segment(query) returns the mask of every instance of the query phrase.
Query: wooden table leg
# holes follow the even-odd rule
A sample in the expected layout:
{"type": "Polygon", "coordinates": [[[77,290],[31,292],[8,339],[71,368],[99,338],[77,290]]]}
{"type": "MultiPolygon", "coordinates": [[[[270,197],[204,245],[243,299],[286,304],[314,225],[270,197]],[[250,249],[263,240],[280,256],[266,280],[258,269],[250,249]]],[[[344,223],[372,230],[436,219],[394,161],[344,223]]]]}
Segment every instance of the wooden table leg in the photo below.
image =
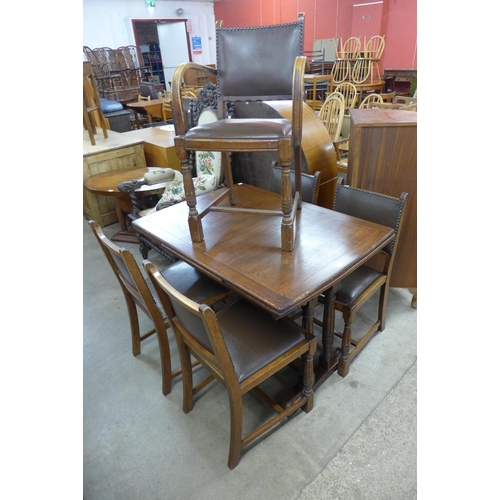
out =
{"type": "Polygon", "coordinates": [[[133,207],[129,195],[127,194],[124,196],[117,197],[116,202],[116,211],[120,227],[120,231],[110,238],[111,240],[116,242],[139,243],[137,234],[131,225],[128,224],[128,214],[133,213],[133,207]]]}

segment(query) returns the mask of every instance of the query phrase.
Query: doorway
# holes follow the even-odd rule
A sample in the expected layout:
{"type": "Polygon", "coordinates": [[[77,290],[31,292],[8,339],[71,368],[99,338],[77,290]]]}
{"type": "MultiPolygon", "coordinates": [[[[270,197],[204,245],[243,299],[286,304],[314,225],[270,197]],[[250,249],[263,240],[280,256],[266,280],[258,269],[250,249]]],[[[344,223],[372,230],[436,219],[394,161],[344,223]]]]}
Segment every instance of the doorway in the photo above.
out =
{"type": "Polygon", "coordinates": [[[141,51],[145,66],[150,69],[150,81],[158,85],[164,85],[165,90],[170,90],[170,84],[173,71],[180,62],[187,62],[192,60],[186,25],[186,20],[172,19],[138,20],[140,19],[132,20],[132,25],[137,48],[141,51]]]}

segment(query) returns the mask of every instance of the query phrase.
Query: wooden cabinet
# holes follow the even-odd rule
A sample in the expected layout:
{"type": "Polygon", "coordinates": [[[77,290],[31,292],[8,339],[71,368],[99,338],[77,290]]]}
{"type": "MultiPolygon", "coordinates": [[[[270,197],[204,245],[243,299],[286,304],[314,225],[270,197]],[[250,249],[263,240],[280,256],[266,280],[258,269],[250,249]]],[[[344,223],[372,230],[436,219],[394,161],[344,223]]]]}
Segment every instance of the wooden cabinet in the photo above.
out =
{"type": "MultiPolygon", "coordinates": [[[[93,175],[114,170],[128,168],[139,168],[147,166],[144,153],[143,140],[139,138],[130,138],[123,134],[108,131],[108,139],[102,138],[102,134],[96,137],[97,145],[91,145],[84,131],[83,142],[83,180],[93,175]]],[[[83,215],[88,219],[93,219],[102,226],[112,224],[118,221],[118,216],[116,210],[116,196],[101,196],[92,193],[83,188],[83,215]]]]}
{"type": "Polygon", "coordinates": [[[353,186],[397,197],[404,191],[408,193],[406,216],[401,234],[390,285],[392,287],[416,289],[411,291],[416,294],[417,280],[417,112],[379,109],[351,109],[350,145],[349,150],[349,164],[346,183],[353,186]]]}
{"type": "Polygon", "coordinates": [[[383,79],[386,83],[386,92],[395,91],[396,95],[410,95],[410,92],[413,81],[417,76],[417,68],[408,68],[404,69],[384,69],[383,79]]]}

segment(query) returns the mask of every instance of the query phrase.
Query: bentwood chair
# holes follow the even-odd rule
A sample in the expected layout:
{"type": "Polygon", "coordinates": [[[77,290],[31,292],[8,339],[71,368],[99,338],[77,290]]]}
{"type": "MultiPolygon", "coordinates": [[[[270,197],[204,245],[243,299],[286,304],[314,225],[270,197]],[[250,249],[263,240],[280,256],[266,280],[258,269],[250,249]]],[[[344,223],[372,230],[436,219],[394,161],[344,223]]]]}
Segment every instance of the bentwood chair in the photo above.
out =
{"type": "Polygon", "coordinates": [[[298,21],[293,23],[245,28],[216,28],[217,69],[193,63],[185,63],[178,66],[173,74],[172,87],[172,105],[176,130],[175,145],[182,169],[187,204],[189,208],[188,221],[192,242],[200,242],[204,239],[202,219],[208,212],[239,210],[234,192],[229,153],[240,152],[274,152],[282,168],[282,210],[270,210],[246,209],[245,213],[258,213],[282,217],[281,230],[281,249],[287,251],[293,250],[295,214],[300,207],[301,193],[301,147],[305,58],[302,54],[303,47],[304,15],[299,13],[298,21]],[[188,129],[182,99],[183,78],[187,69],[217,76],[218,104],[218,120],[188,129]],[[200,213],[197,209],[192,174],[189,163],[189,151],[221,151],[225,186],[212,204],[200,213]],[[286,99],[292,102],[292,119],[278,118],[239,118],[236,109],[238,104],[286,99]],[[290,180],[290,168],[295,169],[296,191],[293,196],[290,180]],[[231,206],[219,206],[218,202],[228,196],[231,206]]]}
{"type": "Polygon", "coordinates": [[[378,64],[383,54],[385,47],[385,36],[376,35],[371,37],[366,45],[365,50],[365,58],[371,62],[372,70],[370,73],[371,77],[371,83],[381,81],[380,69],[378,64]]]}
{"type": "MultiPolygon", "coordinates": [[[[90,219],[89,224],[122,288],[128,311],[132,340],[132,354],[137,357],[141,352],[141,342],[156,333],[158,341],[160,353],[162,377],[162,391],[164,395],[170,394],[172,387],[172,379],[182,373],[180,369],[172,371],[170,348],[167,335],[167,330],[170,326],[150,281],[145,279],[131,252],[116,245],[105,236],[100,226],[94,221],[90,219]],[[154,328],[142,333],[140,329],[137,306],[153,322],[154,328]]],[[[177,261],[162,271],[177,288],[194,300],[213,305],[229,297],[229,291],[217,283],[182,261],[177,261]]]]}
{"type": "MultiPolygon", "coordinates": [[[[333,210],[372,222],[393,228],[395,232],[395,237],[381,252],[375,259],[355,270],[340,282],[336,292],[335,309],[343,314],[344,327],[342,335],[341,354],[338,364],[338,372],[340,376],[344,377],[348,374],[351,362],[371,338],[377,330],[382,332],[385,328],[386,314],[389,287],[391,274],[406,207],[407,193],[402,193],[400,198],[393,197],[344,185],[337,185],[333,210]],[[357,340],[353,338],[351,330],[357,314],[362,306],[379,291],[378,317],[367,332],[355,336],[357,340]]],[[[322,325],[320,320],[314,319],[314,323],[322,325]]]]}
{"type": "Polygon", "coordinates": [[[344,82],[335,87],[334,92],[339,92],[344,96],[345,112],[347,114],[349,109],[354,108],[356,104],[358,97],[358,93],[356,89],[355,85],[350,82],[344,82]]]}
{"type": "Polygon", "coordinates": [[[341,133],[345,110],[345,103],[343,94],[339,92],[334,92],[328,95],[319,112],[318,116],[319,120],[323,123],[328,132],[333,143],[339,139],[341,133]]]}
{"type": "Polygon", "coordinates": [[[313,409],[313,357],[316,350],[316,338],[287,317],[277,321],[265,311],[242,299],[230,303],[216,313],[210,306],[189,299],[168,282],[149,261],[144,261],[144,265],[154,285],[175,334],[181,359],[183,386],[183,410],[187,415],[193,408],[195,395],[201,387],[205,387],[215,378],[227,389],[230,411],[230,440],[228,467],[232,470],[238,465],[243,448],[279,423],[284,421],[299,409],[307,413],[313,409]],[[297,394],[281,404],[276,401],[259,386],[294,361],[301,361],[300,389],[297,394]],[[263,423],[249,434],[243,438],[243,396],[252,390],[279,414],[263,423]],[[211,373],[206,380],[193,389],[191,356],[197,359],[211,373]]]}
{"type": "Polygon", "coordinates": [[[371,93],[366,96],[361,102],[359,106],[359,109],[363,109],[372,107],[376,107],[376,104],[380,104],[384,102],[382,97],[380,94],[376,93],[371,93]]]}
{"type": "Polygon", "coordinates": [[[337,57],[332,66],[332,77],[333,83],[340,83],[351,80],[352,74],[352,67],[360,56],[361,42],[358,37],[350,37],[342,44],[342,38],[337,49],[337,57]]]}

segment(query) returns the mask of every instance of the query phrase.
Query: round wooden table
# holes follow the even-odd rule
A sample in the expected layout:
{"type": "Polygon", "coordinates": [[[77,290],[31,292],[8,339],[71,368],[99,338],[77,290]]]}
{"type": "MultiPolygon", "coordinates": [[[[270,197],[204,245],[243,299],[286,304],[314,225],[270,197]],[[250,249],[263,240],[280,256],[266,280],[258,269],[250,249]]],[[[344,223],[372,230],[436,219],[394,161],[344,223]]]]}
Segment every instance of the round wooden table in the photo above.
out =
{"type": "MultiPolygon", "coordinates": [[[[143,168],[123,169],[118,169],[98,174],[91,176],[84,180],[84,187],[90,192],[97,195],[116,197],[116,210],[118,219],[120,226],[120,231],[110,239],[118,242],[139,243],[136,234],[132,227],[127,223],[128,219],[128,214],[132,213],[133,208],[129,193],[119,191],[118,186],[120,183],[135,180],[142,181],[146,173],[161,169],[158,167],[141,167],[143,168]]],[[[152,194],[157,190],[165,189],[166,183],[160,183],[149,186],[144,184],[137,192],[152,194]]]]}

